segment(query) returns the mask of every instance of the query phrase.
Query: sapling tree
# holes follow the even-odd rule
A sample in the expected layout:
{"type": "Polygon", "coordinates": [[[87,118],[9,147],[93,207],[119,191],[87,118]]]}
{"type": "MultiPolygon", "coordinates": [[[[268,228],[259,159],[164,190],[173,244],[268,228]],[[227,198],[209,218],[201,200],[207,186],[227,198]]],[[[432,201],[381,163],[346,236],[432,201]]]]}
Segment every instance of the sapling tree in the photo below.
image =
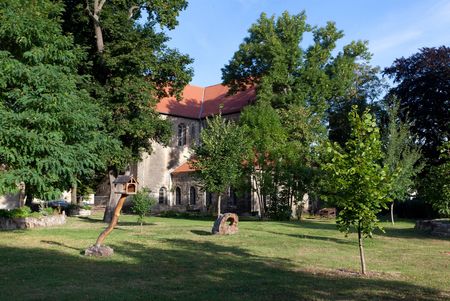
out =
{"type": "Polygon", "coordinates": [[[360,117],[357,112],[357,108],[355,105],[349,115],[350,124],[352,129],[350,138],[343,148],[336,143],[327,145],[327,151],[330,156],[328,162],[322,166],[328,173],[328,178],[326,184],[326,192],[324,196],[327,202],[337,207],[339,211],[336,221],[339,230],[347,234],[353,229],[357,230],[362,274],[366,274],[366,267],[363,244],[363,237],[372,237],[373,231],[377,228],[381,229],[378,223],[377,214],[381,209],[386,208],[390,201],[388,192],[390,184],[387,175],[387,168],[381,165],[382,154],[380,135],[379,130],[373,117],[367,109],[360,117]]]}
{"type": "Polygon", "coordinates": [[[135,194],[132,198],[132,209],[133,213],[137,214],[138,218],[137,222],[140,223],[141,231],[142,232],[143,221],[145,216],[151,212],[151,207],[157,202],[154,198],[149,195],[150,190],[145,188],[135,194]]]}
{"type": "Polygon", "coordinates": [[[207,120],[207,126],[202,132],[200,137],[201,143],[194,148],[194,152],[195,160],[192,161],[192,166],[197,169],[200,182],[204,190],[218,195],[217,210],[219,217],[221,214],[221,193],[225,192],[227,188],[231,186],[241,178],[242,170],[242,163],[246,158],[250,148],[248,141],[241,128],[231,121],[225,120],[219,115],[207,120]]]}
{"type": "Polygon", "coordinates": [[[383,163],[387,168],[390,175],[392,175],[391,180],[391,188],[389,194],[392,200],[390,208],[391,222],[394,226],[394,202],[400,202],[405,200],[411,191],[415,183],[414,179],[416,175],[420,173],[424,165],[419,162],[421,155],[419,147],[414,144],[413,137],[410,133],[408,124],[400,120],[398,114],[399,106],[398,102],[393,101],[391,106],[388,110],[388,120],[387,133],[385,133],[385,142],[383,163]]]}

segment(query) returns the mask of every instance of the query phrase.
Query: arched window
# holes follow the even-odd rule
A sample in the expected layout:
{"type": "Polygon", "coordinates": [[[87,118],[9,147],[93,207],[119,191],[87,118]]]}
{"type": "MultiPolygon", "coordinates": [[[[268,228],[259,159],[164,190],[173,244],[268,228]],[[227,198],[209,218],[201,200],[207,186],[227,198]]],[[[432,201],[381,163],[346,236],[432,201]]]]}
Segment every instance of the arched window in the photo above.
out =
{"type": "Polygon", "coordinates": [[[195,187],[191,186],[190,189],[190,203],[191,205],[195,205],[196,203],[196,191],[195,187]]]}
{"type": "Polygon", "coordinates": [[[190,127],[190,140],[192,145],[196,143],[196,127],[195,123],[192,123],[190,127]]]}
{"type": "Polygon", "coordinates": [[[181,191],[180,187],[176,187],[176,205],[181,205],[181,191]]]}
{"type": "Polygon", "coordinates": [[[182,146],[186,145],[186,125],[184,123],[180,123],[178,126],[178,131],[177,136],[178,146],[182,146]]]}
{"type": "Polygon", "coordinates": [[[161,187],[159,191],[159,204],[167,204],[167,189],[165,187],[161,187]]]}
{"type": "Polygon", "coordinates": [[[206,192],[206,206],[210,206],[212,203],[212,193],[210,192],[206,192]]]}

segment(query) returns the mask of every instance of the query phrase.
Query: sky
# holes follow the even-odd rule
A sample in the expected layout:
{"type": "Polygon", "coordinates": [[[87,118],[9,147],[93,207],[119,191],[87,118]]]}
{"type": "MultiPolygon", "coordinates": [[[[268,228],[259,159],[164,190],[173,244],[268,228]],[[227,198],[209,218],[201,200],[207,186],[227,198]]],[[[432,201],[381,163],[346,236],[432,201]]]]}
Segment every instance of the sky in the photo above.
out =
{"type": "MultiPolygon", "coordinates": [[[[294,15],[305,10],[308,24],[322,26],[328,21],[334,21],[338,29],[343,30],[345,36],[338,44],[338,49],[353,40],[369,40],[369,50],[373,54],[372,65],[383,68],[391,65],[396,58],[407,57],[417,52],[421,47],[435,47],[443,45],[450,45],[450,0],[308,0],[190,0],[188,8],[180,14],[178,27],[167,33],[171,38],[169,46],[189,55],[195,60],[192,66],[195,74],[191,83],[200,86],[214,85],[221,82],[221,68],[229,62],[239,45],[248,34],[248,28],[257,20],[261,13],[278,16],[285,10],[294,15]]],[[[307,36],[301,46],[305,48],[309,46],[310,40],[307,36]]]]}

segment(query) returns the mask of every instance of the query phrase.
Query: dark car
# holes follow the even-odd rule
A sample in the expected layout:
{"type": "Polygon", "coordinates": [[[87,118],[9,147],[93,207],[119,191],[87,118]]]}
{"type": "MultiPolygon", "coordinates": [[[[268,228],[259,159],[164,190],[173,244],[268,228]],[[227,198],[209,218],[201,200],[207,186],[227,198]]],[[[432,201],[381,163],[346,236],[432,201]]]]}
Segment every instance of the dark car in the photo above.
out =
{"type": "Polygon", "coordinates": [[[47,205],[52,208],[59,208],[63,209],[67,208],[70,204],[70,203],[64,200],[56,200],[52,201],[49,201],[47,205]]]}

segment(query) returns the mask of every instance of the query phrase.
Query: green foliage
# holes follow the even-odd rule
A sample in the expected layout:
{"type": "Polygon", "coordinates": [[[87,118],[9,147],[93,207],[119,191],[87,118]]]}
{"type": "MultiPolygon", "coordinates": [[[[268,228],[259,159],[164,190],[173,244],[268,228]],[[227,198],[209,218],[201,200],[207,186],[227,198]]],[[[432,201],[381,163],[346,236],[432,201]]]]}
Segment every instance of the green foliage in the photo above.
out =
{"type": "Polygon", "coordinates": [[[57,198],[78,177],[88,177],[99,169],[105,168],[105,163],[110,156],[109,152],[116,149],[116,142],[103,132],[103,125],[99,117],[101,110],[93,101],[86,90],[80,87],[86,83],[88,78],[78,75],[76,68],[84,56],[80,48],[74,45],[72,37],[63,35],[60,24],[60,18],[63,8],[60,4],[49,1],[42,1],[38,4],[21,1],[2,1],[0,7],[0,67],[2,71],[0,77],[0,164],[6,167],[0,174],[0,193],[14,191],[18,182],[25,182],[28,196],[33,195],[43,199],[57,198]]]}
{"type": "Polygon", "coordinates": [[[436,166],[432,166],[426,178],[423,182],[423,188],[425,200],[432,205],[435,210],[443,217],[450,217],[450,143],[446,143],[441,149],[441,154],[440,158],[441,164],[436,166]]]}
{"type": "Polygon", "coordinates": [[[357,107],[354,107],[349,117],[352,128],[351,136],[343,148],[336,143],[327,145],[329,160],[323,167],[328,173],[327,177],[327,192],[324,196],[329,204],[337,207],[339,211],[336,221],[339,229],[348,234],[351,228],[355,228],[365,236],[372,236],[374,229],[378,227],[377,212],[386,207],[386,203],[390,202],[389,194],[390,184],[387,175],[387,167],[381,167],[381,161],[383,156],[379,130],[374,119],[367,110],[360,117],[357,112],[357,107]]]}
{"type": "Polygon", "coordinates": [[[288,198],[281,198],[279,199],[271,199],[268,210],[268,216],[273,220],[283,221],[290,220],[292,212],[291,207],[288,201],[288,198]]]}
{"type": "Polygon", "coordinates": [[[450,139],[450,99],[449,95],[450,91],[450,47],[446,46],[429,48],[422,48],[419,52],[414,54],[407,58],[400,58],[394,61],[391,67],[385,69],[384,73],[393,79],[394,83],[398,84],[389,92],[397,97],[400,103],[400,109],[399,111],[402,121],[409,123],[412,133],[417,137],[424,157],[431,164],[436,164],[440,155],[439,148],[450,139]]]}
{"type": "Polygon", "coordinates": [[[99,54],[95,40],[94,21],[87,12],[86,5],[92,8],[93,1],[76,0],[74,1],[65,1],[66,9],[63,18],[63,27],[65,32],[73,35],[75,43],[86,49],[87,54],[78,70],[83,74],[91,76],[91,81],[87,82],[85,87],[89,90],[90,94],[102,108],[101,116],[109,133],[120,140],[120,148],[113,150],[113,157],[109,163],[110,166],[120,170],[133,161],[139,160],[143,151],[151,152],[151,142],[167,143],[171,135],[171,124],[161,118],[154,108],[159,98],[170,94],[179,96],[182,89],[191,79],[193,71],[187,66],[193,62],[188,56],[168,47],[166,29],[173,29],[177,24],[177,17],[180,11],[186,8],[187,2],[183,0],[155,1],[106,1],[99,15],[99,25],[103,34],[104,51],[99,54]],[[148,18],[142,18],[145,11],[148,18]],[[133,12],[130,17],[130,10],[133,6],[133,12]]]}
{"type": "Polygon", "coordinates": [[[370,57],[365,42],[353,42],[344,46],[343,50],[334,55],[337,41],[343,37],[343,33],[337,29],[334,23],[329,22],[323,27],[312,26],[306,23],[306,16],[304,12],[294,15],[284,12],[279,18],[268,17],[263,13],[257,21],[249,30],[249,34],[229,62],[222,70],[223,82],[230,86],[232,92],[244,89],[251,85],[256,85],[258,90],[258,99],[267,99],[276,108],[286,108],[289,104],[309,107],[313,113],[325,118],[325,111],[329,107],[328,100],[345,95],[355,80],[356,75],[357,61],[367,61],[370,57]],[[310,32],[313,36],[313,44],[307,47],[299,47],[304,34],[310,32]]]}
{"type": "Polygon", "coordinates": [[[328,110],[328,135],[330,140],[337,142],[343,147],[346,141],[350,138],[351,132],[351,127],[349,123],[348,116],[354,105],[358,105],[359,114],[362,114],[367,107],[375,114],[382,111],[376,100],[386,91],[387,85],[384,79],[380,78],[379,73],[379,68],[370,66],[367,62],[355,65],[355,76],[353,84],[346,88],[346,93],[337,97],[333,97],[329,102],[330,106],[328,110]]]}
{"type": "Polygon", "coordinates": [[[394,201],[404,201],[414,187],[415,181],[415,176],[421,172],[424,165],[418,162],[421,157],[420,149],[414,143],[414,137],[410,135],[409,125],[401,121],[398,116],[399,104],[395,101],[390,101],[394,105],[388,109],[388,115],[389,119],[387,129],[385,136],[385,142],[383,164],[387,167],[388,171],[391,176],[391,186],[389,194],[390,198],[394,201]]]}
{"type": "Polygon", "coordinates": [[[26,206],[24,206],[22,207],[13,209],[9,211],[6,212],[8,212],[5,217],[12,218],[25,218],[30,216],[32,212],[30,207],[26,206]]]}
{"type": "Polygon", "coordinates": [[[343,33],[330,21],[323,27],[312,26],[306,22],[305,12],[295,15],[285,12],[277,18],[262,14],[255,24],[250,27],[249,34],[241,44],[230,61],[222,70],[222,77],[224,84],[229,85],[231,93],[254,86],[257,92],[257,105],[244,111],[241,122],[254,146],[254,157],[246,174],[253,177],[253,190],[257,192],[260,200],[260,208],[266,207],[266,199],[270,196],[271,212],[279,212],[278,208],[288,208],[294,202],[302,203],[304,193],[316,192],[319,180],[321,155],[319,153],[320,147],[326,139],[326,127],[329,111],[336,109],[337,105],[349,104],[348,99],[363,97],[376,91],[375,79],[377,70],[367,65],[370,58],[365,42],[352,42],[344,47],[340,52],[336,52],[336,43],[343,37],[343,33]],[[313,34],[313,44],[304,46],[300,45],[304,35],[309,33],[313,34]],[[374,88],[368,89],[371,84],[374,88]]]}
{"type": "Polygon", "coordinates": [[[142,189],[134,195],[133,194],[132,201],[132,212],[138,215],[138,222],[142,225],[144,217],[151,212],[151,208],[155,203],[156,205],[156,199],[150,196],[149,195],[150,190],[146,188],[142,189]]]}
{"type": "Polygon", "coordinates": [[[201,133],[200,140],[200,144],[194,148],[194,159],[192,162],[193,167],[197,169],[200,182],[204,190],[213,193],[221,193],[237,182],[242,174],[242,165],[247,158],[250,151],[250,145],[244,131],[232,121],[226,120],[219,115],[207,120],[207,126],[201,133]]]}
{"type": "Polygon", "coordinates": [[[50,216],[58,213],[58,210],[48,207],[46,208],[41,208],[39,212],[41,215],[46,216],[50,216]]]}

